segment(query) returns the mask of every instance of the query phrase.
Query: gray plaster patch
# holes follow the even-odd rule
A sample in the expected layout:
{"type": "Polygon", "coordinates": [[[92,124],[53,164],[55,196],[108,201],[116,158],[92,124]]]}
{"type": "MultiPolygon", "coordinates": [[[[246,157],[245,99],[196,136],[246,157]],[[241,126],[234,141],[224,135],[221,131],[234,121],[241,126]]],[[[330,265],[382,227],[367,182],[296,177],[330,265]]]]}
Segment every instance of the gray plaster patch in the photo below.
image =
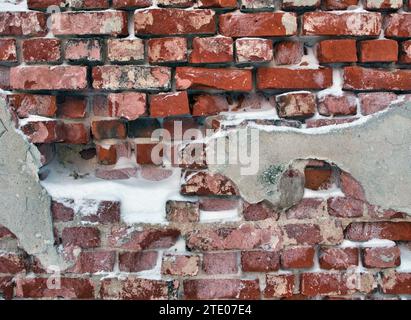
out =
{"type": "Polygon", "coordinates": [[[0,214],[0,224],[6,227],[15,234],[21,247],[29,254],[34,255],[38,258],[44,267],[52,266],[59,266],[62,270],[67,267],[62,257],[58,254],[55,246],[50,208],[51,199],[39,183],[38,170],[41,165],[39,152],[35,146],[27,142],[14,128],[14,124],[6,107],[5,97],[0,96],[0,118],[1,122],[0,129],[0,201],[1,205],[0,214]]]}
{"type": "MultiPolygon", "coordinates": [[[[209,164],[210,171],[220,173],[231,179],[238,187],[241,194],[248,202],[255,203],[263,200],[267,200],[280,209],[285,209],[290,207],[301,200],[303,194],[298,187],[299,183],[291,184],[281,184],[282,178],[277,178],[267,190],[267,183],[262,183],[261,179],[264,175],[264,170],[270,167],[294,168],[297,172],[301,172],[302,168],[295,160],[314,159],[323,160],[333,163],[343,170],[351,174],[363,186],[367,200],[371,203],[387,209],[392,209],[411,214],[411,103],[392,106],[389,110],[367,117],[365,121],[358,121],[329,128],[321,128],[301,130],[290,128],[278,128],[272,127],[272,130],[263,130],[258,126],[259,134],[255,135],[248,134],[249,138],[239,149],[251,150],[250,144],[259,143],[258,158],[253,158],[259,161],[258,173],[254,175],[243,175],[241,164],[209,164]],[[296,197],[283,197],[290,192],[296,192],[296,197]]],[[[228,142],[238,133],[238,129],[227,132],[228,142]]],[[[227,142],[227,149],[215,151],[221,156],[229,151],[227,142]]],[[[227,140],[227,136],[216,136],[217,140],[227,140]]],[[[248,132],[253,128],[247,127],[248,132]]]]}

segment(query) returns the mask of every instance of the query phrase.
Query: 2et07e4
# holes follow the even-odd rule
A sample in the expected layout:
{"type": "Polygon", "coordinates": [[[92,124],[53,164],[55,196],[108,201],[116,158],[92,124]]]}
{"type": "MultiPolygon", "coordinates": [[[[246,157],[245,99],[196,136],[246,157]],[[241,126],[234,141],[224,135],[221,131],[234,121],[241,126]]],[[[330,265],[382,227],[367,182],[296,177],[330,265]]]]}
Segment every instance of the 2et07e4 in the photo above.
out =
{"type": "Polygon", "coordinates": [[[252,313],[251,305],[235,304],[210,304],[208,305],[203,305],[202,310],[202,314],[205,315],[251,315],[252,313]]]}

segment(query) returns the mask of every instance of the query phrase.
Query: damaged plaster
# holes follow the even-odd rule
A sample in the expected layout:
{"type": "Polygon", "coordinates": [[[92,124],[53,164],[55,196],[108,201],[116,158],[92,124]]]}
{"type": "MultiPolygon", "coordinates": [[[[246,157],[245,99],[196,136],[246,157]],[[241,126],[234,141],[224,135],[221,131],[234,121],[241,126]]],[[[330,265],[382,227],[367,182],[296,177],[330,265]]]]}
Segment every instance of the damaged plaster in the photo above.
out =
{"type": "Polygon", "coordinates": [[[0,96],[0,199],[1,204],[0,219],[0,225],[3,225],[16,235],[20,246],[29,254],[36,256],[44,267],[55,266],[65,269],[66,265],[61,256],[59,256],[54,245],[54,239],[50,209],[50,197],[40,184],[38,176],[38,170],[41,165],[40,160],[40,154],[34,145],[28,143],[14,128],[14,124],[9,113],[6,108],[6,102],[4,97],[0,96]]]}
{"type": "MultiPolygon", "coordinates": [[[[279,209],[286,209],[299,202],[303,196],[303,161],[295,160],[314,159],[323,160],[333,163],[343,170],[349,173],[362,185],[368,202],[386,209],[392,209],[411,214],[411,103],[393,106],[386,111],[365,118],[361,121],[329,128],[300,130],[292,128],[279,128],[273,127],[269,130],[260,129],[259,135],[250,135],[251,128],[247,127],[249,140],[240,142],[239,150],[252,150],[250,144],[259,143],[259,172],[255,175],[242,175],[243,164],[209,164],[209,170],[220,173],[231,179],[238,187],[241,194],[246,201],[253,203],[268,200],[279,209]],[[280,174],[276,173],[272,179],[267,172],[271,168],[283,168],[280,174]]],[[[216,137],[217,140],[229,140],[236,136],[238,130],[232,130],[225,135],[216,137]]],[[[227,149],[219,149],[215,151],[216,155],[224,158],[224,154],[228,152],[230,143],[226,143],[227,149]]]]}

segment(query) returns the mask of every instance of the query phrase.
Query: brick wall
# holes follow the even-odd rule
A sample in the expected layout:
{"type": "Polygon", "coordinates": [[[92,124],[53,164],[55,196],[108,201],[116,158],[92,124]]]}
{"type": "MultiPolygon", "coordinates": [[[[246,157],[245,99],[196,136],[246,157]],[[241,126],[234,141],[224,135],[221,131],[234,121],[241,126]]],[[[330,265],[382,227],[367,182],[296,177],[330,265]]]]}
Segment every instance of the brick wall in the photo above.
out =
{"type": "MultiPolygon", "coordinates": [[[[42,152],[44,166],[53,159],[55,148],[75,146],[84,160],[96,163],[96,177],[106,180],[135,179],[137,168],[115,168],[118,158],[127,157],[139,166],[140,178],[153,181],[168,179],[171,170],[152,163],[149,153],[154,145],[146,140],[157,127],[173,128],[175,121],[183,121],[183,130],[211,128],[218,129],[218,118],[205,119],[225,111],[258,111],[268,107],[276,111],[283,125],[307,128],[343,123],[387,109],[393,101],[409,101],[411,89],[411,17],[409,1],[337,0],[312,1],[228,0],[158,0],[155,7],[150,0],[84,0],[78,1],[28,0],[28,10],[23,12],[0,12],[0,87],[8,94],[8,103],[17,125],[42,152]],[[60,12],[48,13],[48,6],[61,6],[60,12]]],[[[312,160],[305,169],[305,186],[314,196],[304,198],[301,203],[284,212],[277,212],[267,203],[249,204],[242,200],[234,184],[223,177],[208,173],[206,164],[179,164],[187,177],[180,190],[185,200],[168,200],[163,213],[167,224],[127,224],[121,219],[122,203],[110,200],[93,202],[92,210],[72,205],[72,199],[54,199],[51,209],[55,228],[55,244],[73,267],[62,272],[58,289],[50,286],[50,275],[35,257],[26,254],[12,233],[0,226],[0,295],[5,298],[162,299],[397,299],[411,295],[411,219],[404,213],[381,209],[367,202],[361,187],[355,179],[331,164],[312,160]],[[226,222],[217,215],[237,211],[238,219],[226,222]],[[203,221],[200,215],[212,211],[217,217],[217,222],[203,221]]]]}

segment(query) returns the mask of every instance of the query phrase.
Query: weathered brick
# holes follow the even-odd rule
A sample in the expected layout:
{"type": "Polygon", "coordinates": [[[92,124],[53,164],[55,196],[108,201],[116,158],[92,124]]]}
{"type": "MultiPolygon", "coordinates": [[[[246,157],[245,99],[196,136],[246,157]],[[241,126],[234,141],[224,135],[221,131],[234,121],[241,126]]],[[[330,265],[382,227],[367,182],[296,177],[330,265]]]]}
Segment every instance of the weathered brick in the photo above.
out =
{"type": "Polygon", "coordinates": [[[317,56],[320,63],[344,63],[357,62],[357,55],[356,40],[352,39],[341,39],[339,40],[323,40],[318,43],[317,52],[317,56]]]}
{"type": "Polygon", "coordinates": [[[357,13],[352,13],[350,12],[344,13],[324,12],[318,11],[316,12],[312,12],[304,13],[302,20],[302,31],[304,35],[340,36],[378,36],[381,31],[382,19],[380,13],[363,12],[357,13]]]}
{"type": "Polygon", "coordinates": [[[14,253],[1,253],[0,256],[0,273],[9,274],[14,274],[25,271],[25,263],[24,258],[22,255],[14,253]]]}
{"type": "Polygon", "coordinates": [[[272,41],[268,39],[252,38],[248,38],[244,39],[237,39],[235,43],[236,51],[236,62],[267,62],[273,60],[273,45],[272,41]]]}
{"type": "Polygon", "coordinates": [[[162,266],[162,274],[166,275],[189,276],[194,276],[198,274],[199,268],[200,260],[199,256],[193,255],[169,254],[163,255],[162,266]]]}
{"type": "Polygon", "coordinates": [[[326,203],[323,199],[315,198],[308,198],[300,200],[300,203],[287,210],[286,214],[288,219],[310,219],[322,217],[327,216],[327,207],[326,203]]]}
{"type": "Polygon", "coordinates": [[[92,121],[92,125],[91,127],[92,133],[95,139],[99,140],[116,138],[121,139],[125,139],[127,135],[126,131],[126,125],[123,121],[119,120],[98,120],[92,121]]]}
{"type": "Polygon", "coordinates": [[[392,271],[388,271],[383,273],[382,282],[382,289],[385,294],[411,294],[411,273],[405,273],[392,271]]]}
{"type": "Polygon", "coordinates": [[[343,270],[358,266],[359,260],[359,252],[358,248],[342,248],[322,247],[319,252],[319,258],[320,268],[329,270],[331,269],[338,270],[343,270]]]}
{"type": "Polygon", "coordinates": [[[220,253],[208,252],[203,254],[203,262],[202,267],[205,273],[210,275],[221,274],[236,274],[238,271],[237,261],[238,259],[238,252],[228,252],[220,253]]]}
{"type": "Polygon", "coordinates": [[[85,123],[78,123],[64,122],[62,125],[63,131],[62,138],[64,142],[64,143],[71,144],[87,144],[90,140],[89,127],[84,124],[85,123]]]}
{"type": "Polygon", "coordinates": [[[408,64],[411,63],[411,40],[409,40],[401,43],[400,54],[400,62],[408,64]]]}
{"type": "Polygon", "coordinates": [[[289,0],[284,0],[282,3],[282,9],[285,10],[292,10],[311,9],[317,8],[319,7],[321,2],[320,0],[312,1],[289,0]]]}
{"type": "Polygon", "coordinates": [[[110,35],[114,36],[121,35],[128,35],[127,16],[126,12],[116,11],[97,11],[95,12],[70,12],[54,13],[51,15],[50,28],[54,35],[77,35],[110,35]]]}
{"type": "Polygon", "coordinates": [[[259,90],[270,89],[324,89],[331,86],[333,80],[332,69],[328,68],[310,69],[299,69],[277,68],[259,68],[257,71],[257,86],[259,90]]]}
{"type": "Polygon", "coordinates": [[[308,245],[317,244],[321,242],[323,238],[322,237],[320,228],[317,224],[307,223],[303,223],[301,224],[287,224],[282,227],[289,238],[293,240],[297,244],[306,244],[308,245]]]}
{"type": "Polygon", "coordinates": [[[66,59],[73,63],[94,63],[102,61],[102,45],[100,41],[96,39],[68,39],[65,44],[64,53],[65,59],[66,59]]]}
{"type": "Polygon", "coordinates": [[[353,177],[349,173],[342,171],[340,174],[340,187],[343,193],[348,197],[359,200],[366,201],[365,194],[363,189],[360,183],[353,177]]]}
{"type": "Polygon", "coordinates": [[[19,118],[26,118],[32,115],[37,115],[47,117],[54,117],[56,113],[57,109],[56,98],[55,96],[43,95],[19,94],[8,95],[8,102],[9,107],[16,112],[19,118]]]}
{"type": "Polygon", "coordinates": [[[96,252],[90,251],[86,252],[82,251],[79,255],[75,264],[68,272],[79,273],[87,273],[110,272],[113,270],[115,261],[116,253],[113,251],[94,251],[96,252]]]}
{"type": "Polygon", "coordinates": [[[385,20],[385,24],[384,33],[386,37],[393,37],[406,38],[411,37],[411,13],[394,13],[386,16],[385,20]]]}
{"type": "Polygon", "coordinates": [[[151,270],[156,266],[158,258],[158,252],[154,251],[144,251],[140,252],[124,252],[119,254],[119,270],[123,272],[140,272],[146,270],[151,270]]]}
{"type": "Polygon", "coordinates": [[[136,8],[149,7],[152,3],[152,1],[150,0],[113,0],[112,2],[112,6],[117,9],[132,9],[136,8]]]}
{"type": "Polygon", "coordinates": [[[351,6],[355,6],[358,4],[358,0],[325,0],[323,4],[327,10],[343,10],[347,9],[351,6]]]}
{"type": "Polygon", "coordinates": [[[353,218],[362,217],[364,213],[365,209],[365,204],[363,201],[355,199],[344,197],[332,197],[327,200],[329,213],[332,216],[340,217],[345,218],[353,218]]]}
{"type": "Polygon", "coordinates": [[[266,274],[266,286],[264,290],[264,298],[277,298],[292,297],[295,285],[295,275],[291,274],[278,275],[270,274],[266,274]]]}
{"type": "Polygon", "coordinates": [[[305,188],[313,190],[323,190],[327,189],[331,186],[332,182],[332,169],[327,166],[321,167],[323,166],[306,166],[304,170],[305,182],[305,188]]]}
{"type": "Polygon", "coordinates": [[[305,122],[307,126],[307,128],[313,128],[325,126],[335,125],[353,122],[354,121],[359,119],[357,118],[346,118],[342,119],[309,119],[305,122]]]}
{"type": "Polygon", "coordinates": [[[229,105],[226,96],[222,95],[201,94],[194,96],[194,101],[193,108],[192,112],[193,116],[204,116],[217,114],[221,112],[229,110],[229,105]]]}
{"type": "Polygon", "coordinates": [[[278,108],[278,112],[280,117],[288,118],[299,117],[309,117],[313,116],[316,110],[316,98],[313,93],[305,92],[298,92],[296,93],[287,93],[276,96],[276,100],[278,108]]]}
{"type": "Polygon", "coordinates": [[[251,70],[237,69],[225,69],[221,68],[217,69],[188,67],[177,67],[175,77],[177,90],[210,88],[208,89],[218,89],[230,91],[251,91],[253,86],[252,81],[252,75],[251,70]]]}
{"type": "Polygon", "coordinates": [[[134,19],[135,33],[138,35],[168,35],[191,34],[214,34],[216,30],[215,14],[214,11],[206,9],[185,10],[181,9],[148,9],[135,12],[134,19]]]}
{"type": "Polygon", "coordinates": [[[227,198],[228,199],[222,198],[214,198],[204,197],[199,199],[199,206],[200,210],[207,211],[216,211],[233,210],[238,208],[239,206],[239,200],[234,198],[235,199],[227,198]]]}
{"type": "Polygon", "coordinates": [[[94,223],[100,223],[104,224],[115,223],[120,222],[121,206],[120,201],[100,201],[97,208],[97,212],[87,212],[87,214],[83,213],[82,216],[82,221],[88,221],[94,223]]]}
{"type": "Polygon", "coordinates": [[[233,8],[237,7],[237,1],[235,0],[199,0],[198,2],[198,6],[201,8],[212,8],[210,7],[219,8],[233,8]]]}
{"type": "Polygon", "coordinates": [[[271,272],[279,270],[280,266],[280,256],[277,252],[273,251],[242,251],[241,254],[241,266],[243,272],[271,272]]]}
{"type": "Polygon", "coordinates": [[[164,149],[161,143],[155,142],[144,142],[140,141],[135,144],[136,162],[141,165],[161,165],[163,160],[164,153],[164,149]]]}
{"type": "Polygon", "coordinates": [[[393,93],[387,92],[371,92],[369,93],[360,93],[358,96],[361,108],[361,112],[363,115],[367,115],[375,113],[383,110],[389,107],[391,103],[397,99],[397,95],[393,93]]]}
{"type": "Polygon", "coordinates": [[[14,292],[15,283],[13,279],[13,276],[4,276],[0,277],[0,296],[6,300],[9,300],[13,298],[14,292]]]}
{"type": "Polygon", "coordinates": [[[65,0],[27,0],[28,8],[33,9],[46,9],[51,6],[59,6],[63,8],[69,7],[76,9],[107,9],[109,6],[109,0],[81,0],[77,1],[65,0]]]}
{"type": "Polygon", "coordinates": [[[283,249],[281,256],[281,264],[282,268],[287,269],[292,269],[309,268],[313,267],[314,263],[314,259],[315,251],[314,247],[306,246],[300,246],[298,247],[292,247],[283,249]]]}
{"type": "Polygon", "coordinates": [[[251,221],[264,220],[268,218],[273,218],[277,219],[278,217],[278,212],[277,212],[269,205],[270,204],[265,202],[261,202],[254,204],[249,204],[251,203],[244,202],[243,204],[243,208],[242,212],[245,220],[251,221]]]}
{"type": "Polygon", "coordinates": [[[166,212],[167,220],[170,221],[179,223],[192,222],[199,222],[199,207],[198,202],[178,201],[173,201],[171,200],[166,202],[166,212]]]}
{"type": "Polygon", "coordinates": [[[330,94],[322,96],[318,99],[318,112],[322,115],[326,116],[353,115],[357,114],[357,106],[356,95],[348,93],[345,93],[341,95],[334,95],[330,94]]]}
{"type": "Polygon", "coordinates": [[[47,62],[51,63],[55,62],[59,62],[61,58],[61,42],[59,39],[43,38],[36,38],[32,39],[28,39],[23,41],[22,46],[22,52],[23,60],[28,63],[32,63],[47,62]]]}
{"type": "Polygon", "coordinates": [[[304,47],[302,43],[297,41],[281,41],[276,43],[274,47],[274,59],[276,64],[281,65],[285,65],[296,64],[300,63],[304,53],[304,47]]]}
{"type": "Polygon", "coordinates": [[[99,163],[105,165],[112,165],[116,163],[118,159],[117,150],[116,145],[112,144],[110,145],[100,144],[96,143],[96,150],[97,158],[99,163]]]}
{"type": "Polygon", "coordinates": [[[139,118],[133,121],[129,121],[128,124],[128,137],[133,138],[150,138],[152,135],[153,131],[162,128],[158,119],[156,119],[145,117],[139,117],[139,118]]]}
{"type": "Polygon", "coordinates": [[[204,172],[199,172],[188,179],[181,187],[181,193],[187,195],[235,195],[238,193],[236,187],[232,181],[223,176],[219,174],[211,174],[204,172]]]}
{"type": "Polygon", "coordinates": [[[109,61],[125,63],[126,62],[134,62],[144,60],[144,44],[143,40],[139,39],[109,39],[107,42],[107,52],[108,50],[107,56],[109,61]]]}
{"type": "Polygon", "coordinates": [[[4,36],[8,35],[13,36],[42,36],[46,35],[47,31],[46,21],[47,19],[45,13],[35,12],[0,12],[0,35],[4,36]]]}
{"type": "Polygon", "coordinates": [[[87,116],[87,98],[83,97],[75,96],[58,96],[58,104],[57,117],[65,119],[81,119],[87,116]]]}
{"type": "Polygon", "coordinates": [[[71,207],[67,206],[63,203],[58,201],[52,201],[51,207],[51,211],[54,223],[55,222],[63,222],[72,221],[74,217],[74,211],[71,207]]]}
{"type": "Polygon", "coordinates": [[[384,221],[382,222],[353,222],[346,228],[345,233],[345,237],[350,240],[355,241],[365,241],[373,239],[373,238],[386,239],[394,241],[411,241],[411,222],[394,222],[384,221]]]}
{"type": "Polygon", "coordinates": [[[398,59],[398,45],[397,41],[388,39],[378,39],[376,40],[368,40],[360,41],[360,62],[396,62],[398,59]]]}
{"type": "Polygon", "coordinates": [[[260,298],[259,280],[223,279],[198,279],[194,280],[184,280],[184,299],[197,300],[205,299],[209,300],[214,299],[235,299],[246,300],[251,299],[255,300],[260,298]]]}
{"type": "Polygon", "coordinates": [[[22,131],[28,138],[30,142],[35,143],[46,143],[59,142],[63,140],[64,135],[62,123],[58,121],[51,120],[49,121],[32,121],[28,122],[20,127],[22,131]]]}
{"type": "Polygon", "coordinates": [[[262,12],[260,13],[228,13],[220,15],[219,20],[219,30],[222,35],[230,37],[253,37],[276,36],[288,36],[295,35],[297,31],[297,17],[294,13],[272,12],[262,12]]]}
{"type": "Polygon", "coordinates": [[[108,96],[108,102],[109,114],[112,116],[126,119],[127,120],[134,120],[141,116],[147,115],[146,106],[146,94],[137,92],[127,92],[123,93],[110,93],[108,96]]]}
{"type": "Polygon", "coordinates": [[[391,268],[398,267],[401,263],[401,253],[399,247],[395,246],[396,247],[380,247],[362,248],[362,258],[363,266],[367,268],[391,268]]]}
{"type": "Polygon", "coordinates": [[[100,232],[97,228],[87,227],[68,227],[63,229],[62,234],[62,242],[65,247],[72,246],[78,246],[82,248],[94,248],[100,246],[100,232]]]}
{"type": "Polygon", "coordinates": [[[10,68],[6,67],[0,66],[0,89],[2,89],[7,90],[11,88],[10,85],[10,68]]]}
{"type": "Polygon", "coordinates": [[[381,69],[365,68],[357,66],[344,67],[344,81],[343,88],[347,90],[357,90],[370,91],[374,90],[399,91],[404,91],[411,90],[411,71],[402,69],[390,69],[392,70],[381,69]]]}
{"type": "Polygon", "coordinates": [[[170,88],[171,70],[166,67],[129,66],[123,66],[105,65],[107,66],[94,67],[92,71],[93,83],[93,88],[97,89],[114,90],[141,89],[166,89],[170,88]]]}
{"type": "Polygon", "coordinates": [[[16,40],[14,39],[0,39],[0,61],[5,62],[17,62],[17,55],[16,40]]]}
{"type": "Polygon", "coordinates": [[[21,66],[17,67],[11,68],[10,73],[10,84],[13,89],[22,90],[78,90],[87,88],[87,68],[79,66],[21,66]]]}
{"type": "Polygon", "coordinates": [[[148,40],[148,58],[150,63],[180,62],[187,61],[187,39],[179,37],[168,37],[166,38],[156,38],[148,40]]]}
{"type": "Polygon", "coordinates": [[[197,37],[193,39],[192,46],[192,50],[190,56],[189,63],[214,63],[233,62],[233,40],[228,37],[224,37],[218,36],[216,37],[207,37],[203,38],[197,37]]]}
{"type": "Polygon", "coordinates": [[[150,115],[153,117],[163,117],[179,115],[190,114],[189,102],[187,92],[183,92],[171,93],[162,93],[150,96],[150,115]]]}
{"type": "Polygon", "coordinates": [[[166,7],[183,8],[189,7],[193,6],[194,2],[191,0],[158,0],[157,3],[158,6],[162,7],[166,7]]]}

